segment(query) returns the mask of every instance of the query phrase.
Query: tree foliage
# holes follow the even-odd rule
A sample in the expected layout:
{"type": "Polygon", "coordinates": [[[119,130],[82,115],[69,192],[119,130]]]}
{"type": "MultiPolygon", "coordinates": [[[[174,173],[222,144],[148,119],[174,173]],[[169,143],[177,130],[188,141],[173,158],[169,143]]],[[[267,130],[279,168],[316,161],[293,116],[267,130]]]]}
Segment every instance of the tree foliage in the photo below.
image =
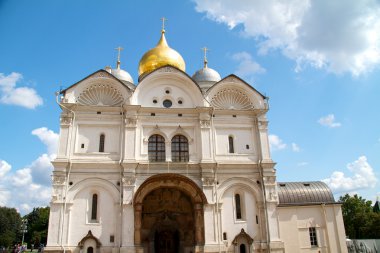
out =
{"type": "Polygon", "coordinates": [[[48,228],[49,218],[50,208],[48,207],[37,207],[39,208],[34,208],[32,212],[23,217],[28,220],[28,231],[25,236],[25,241],[38,247],[40,243],[42,243],[46,245],[48,228]]]}
{"type": "Polygon", "coordinates": [[[342,211],[346,234],[350,239],[376,239],[380,238],[380,213],[374,212],[374,208],[371,206],[372,202],[365,199],[357,195],[351,196],[347,194],[340,197],[340,202],[342,202],[342,211]]]}
{"type": "Polygon", "coordinates": [[[49,219],[50,207],[44,207],[34,208],[32,212],[26,215],[22,218],[15,208],[0,207],[0,246],[8,247],[12,246],[16,243],[20,243],[22,239],[21,227],[22,219],[27,219],[27,231],[24,237],[24,242],[27,242],[29,247],[33,244],[38,247],[42,243],[46,245],[47,238],[47,234],[49,219]]]}
{"type": "Polygon", "coordinates": [[[21,222],[21,217],[20,215],[15,208],[1,207],[0,208],[0,246],[8,247],[13,245],[17,240],[20,234],[19,234],[21,222]]]}

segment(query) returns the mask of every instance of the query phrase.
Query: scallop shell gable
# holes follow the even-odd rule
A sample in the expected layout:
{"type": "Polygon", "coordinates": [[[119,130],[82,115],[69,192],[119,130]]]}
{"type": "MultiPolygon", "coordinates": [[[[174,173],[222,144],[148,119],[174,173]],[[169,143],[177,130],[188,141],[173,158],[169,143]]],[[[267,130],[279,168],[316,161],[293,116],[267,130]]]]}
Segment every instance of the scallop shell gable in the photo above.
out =
{"type": "Polygon", "coordinates": [[[100,106],[98,105],[111,106],[119,106],[123,103],[124,99],[123,96],[118,89],[117,89],[111,85],[107,84],[94,84],[85,90],[79,95],[77,99],[77,103],[84,105],[95,105],[100,106]]]}
{"type": "Polygon", "coordinates": [[[237,89],[230,88],[226,88],[219,91],[212,97],[211,102],[211,103],[215,108],[220,109],[229,109],[242,110],[246,110],[254,108],[254,106],[252,102],[248,96],[243,92],[237,89]]]}

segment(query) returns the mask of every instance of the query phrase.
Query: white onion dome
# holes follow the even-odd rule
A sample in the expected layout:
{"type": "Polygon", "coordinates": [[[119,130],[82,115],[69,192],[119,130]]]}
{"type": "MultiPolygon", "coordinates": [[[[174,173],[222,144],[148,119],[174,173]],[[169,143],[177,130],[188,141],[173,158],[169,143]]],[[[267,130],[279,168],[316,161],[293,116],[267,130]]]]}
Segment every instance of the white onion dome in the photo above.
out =
{"type": "Polygon", "coordinates": [[[221,80],[220,74],[216,71],[213,69],[208,67],[207,64],[207,60],[205,56],[204,63],[204,67],[201,69],[195,72],[192,78],[199,86],[202,90],[204,90],[210,88],[212,85],[221,80]]]}
{"type": "Polygon", "coordinates": [[[206,65],[205,67],[195,72],[195,73],[192,77],[195,82],[217,82],[221,80],[221,78],[218,72],[211,68],[208,68],[206,65]]]}
{"type": "Polygon", "coordinates": [[[111,74],[120,80],[125,81],[129,81],[127,82],[133,83],[133,79],[130,74],[126,71],[119,68],[115,68],[117,69],[111,69],[111,74]]]}
{"type": "Polygon", "coordinates": [[[124,48],[119,47],[115,49],[119,50],[118,51],[118,56],[116,64],[116,68],[112,69],[110,66],[106,66],[105,69],[108,72],[118,79],[122,81],[126,81],[132,83],[133,85],[133,79],[130,74],[126,71],[120,68],[120,51],[124,48]]]}

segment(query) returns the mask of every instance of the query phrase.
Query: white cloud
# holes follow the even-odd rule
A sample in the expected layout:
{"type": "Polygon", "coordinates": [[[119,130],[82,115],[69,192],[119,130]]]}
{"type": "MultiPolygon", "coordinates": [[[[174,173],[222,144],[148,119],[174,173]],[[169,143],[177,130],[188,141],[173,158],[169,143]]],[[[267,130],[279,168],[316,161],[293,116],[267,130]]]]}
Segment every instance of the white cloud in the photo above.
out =
{"type": "Polygon", "coordinates": [[[317,1],[305,0],[259,0],[255,1],[243,0],[195,0],[197,12],[205,12],[208,18],[217,22],[227,24],[231,30],[238,25],[241,25],[243,34],[257,39],[260,52],[264,54],[271,50],[279,50],[286,56],[297,63],[296,71],[302,69],[306,64],[318,68],[322,68],[335,73],[341,73],[348,72],[355,76],[363,74],[370,71],[380,63],[380,2],[373,0],[361,0],[332,1],[326,0],[317,1]]]}
{"type": "Polygon", "coordinates": [[[277,150],[285,149],[287,146],[287,144],[283,142],[284,141],[280,139],[279,136],[272,134],[268,135],[270,147],[272,151],[277,150]]]}
{"type": "Polygon", "coordinates": [[[27,87],[16,87],[16,83],[22,79],[22,75],[14,72],[7,76],[0,72],[0,103],[21,106],[29,109],[33,109],[43,104],[43,100],[37,93],[34,89],[27,87]]]}
{"type": "Polygon", "coordinates": [[[326,126],[332,128],[336,128],[341,126],[341,123],[335,121],[335,117],[334,114],[330,114],[324,117],[321,117],[318,121],[318,123],[322,125],[322,126],[326,126]]]}
{"type": "Polygon", "coordinates": [[[345,173],[341,171],[334,171],[330,177],[326,179],[322,180],[331,188],[334,193],[351,192],[362,189],[369,188],[374,188],[378,180],[371,165],[367,161],[366,156],[360,156],[357,160],[351,163],[347,164],[347,168],[353,175],[350,177],[345,175],[345,173]]]}
{"type": "Polygon", "coordinates": [[[42,128],[34,129],[32,132],[32,134],[36,136],[47,146],[48,154],[53,154],[57,152],[58,148],[58,143],[59,135],[51,130],[49,130],[45,127],[40,127],[42,128]]]}
{"type": "Polygon", "coordinates": [[[300,150],[300,147],[295,143],[290,144],[292,145],[292,150],[295,152],[300,152],[301,148],[300,150]]]}
{"type": "Polygon", "coordinates": [[[20,169],[15,172],[11,179],[11,184],[12,182],[13,187],[22,187],[30,185],[32,183],[32,179],[31,170],[30,168],[22,168],[24,169],[20,169]]]}
{"type": "Polygon", "coordinates": [[[48,152],[41,155],[29,165],[27,167],[11,172],[11,165],[0,159],[0,205],[4,205],[14,207],[24,214],[30,211],[34,206],[44,206],[48,205],[51,195],[51,181],[50,177],[52,173],[53,167],[50,162],[50,161],[56,157],[55,151],[56,152],[58,141],[58,134],[44,127],[32,130],[32,134],[38,137],[46,146],[48,152]]]}
{"type": "Polygon", "coordinates": [[[267,71],[266,70],[253,60],[251,55],[247,52],[243,51],[244,52],[239,52],[232,55],[232,59],[240,63],[235,71],[235,74],[242,77],[249,77],[256,73],[264,73],[267,71]]]}
{"type": "Polygon", "coordinates": [[[2,160],[0,160],[0,178],[4,177],[11,169],[11,167],[6,161],[2,160]]]}
{"type": "Polygon", "coordinates": [[[55,155],[53,155],[43,154],[34,161],[32,163],[30,166],[31,172],[33,179],[34,182],[39,183],[45,185],[49,185],[51,181],[51,177],[53,168],[51,162],[55,157],[55,155]]]}
{"type": "MultiPolygon", "coordinates": [[[[283,150],[287,148],[288,146],[280,137],[274,134],[273,134],[268,135],[268,136],[270,148],[273,151],[279,150],[283,150]]],[[[300,152],[301,150],[299,146],[295,143],[291,143],[291,145],[290,145],[293,152],[300,152]]]]}
{"type": "Polygon", "coordinates": [[[1,188],[1,185],[0,188],[0,206],[6,206],[9,201],[11,196],[10,192],[6,190],[1,188]]]}
{"type": "Polygon", "coordinates": [[[298,165],[296,166],[301,167],[306,166],[310,163],[306,162],[300,162],[296,164],[298,165]]]}

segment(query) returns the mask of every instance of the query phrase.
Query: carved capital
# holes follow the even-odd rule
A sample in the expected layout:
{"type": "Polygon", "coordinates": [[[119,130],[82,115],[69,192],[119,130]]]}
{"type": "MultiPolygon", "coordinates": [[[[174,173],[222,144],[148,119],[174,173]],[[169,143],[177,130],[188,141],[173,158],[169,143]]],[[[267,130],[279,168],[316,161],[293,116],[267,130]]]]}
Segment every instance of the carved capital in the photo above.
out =
{"type": "Polygon", "coordinates": [[[275,184],[276,180],[276,177],[274,176],[266,176],[264,177],[263,178],[264,184],[275,184]]]}
{"type": "Polygon", "coordinates": [[[200,120],[200,124],[201,128],[210,128],[210,124],[211,126],[210,121],[211,120],[200,120]]]}
{"type": "Polygon", "coordinates": [[[268,121],[258,121],[258,126],[260,130],[267,130],[268,128],[268,121]]]}
{"type": "Polygon", "coordinates": [[[125,119],[125,123],[127,127],[136,127],[137,121],[138,120],[134,117],[130,117],[125,119]]]}
{"type": "Polygon", "coordinates": [[[214,178],[210,177],[204,177],[203,179],[202,177],[203,186],[212,186],[216,183],[215,182],[214,178]]]}
{"type": "Polygon", "coordinates": [[[267,197],[267,201],[274,202],[276,202],[278,200],[278,196],[276,191],[275,189],[271,189],[270,188],[269,193],[267,197]]]}
{"type": "Polygon", "coordinates": [[[64,126],[70,126],[72,123],[72,119],[74,119],[70,116],[66,115],[65,116],[61,116],[60,119],[60,124],[64,126]]]}
{"type": "Polygon", "coordinates": [[[66,180],[65,176],[53,176],[52,179],[52,183],[55,185],[64,185],[66,180]]]}
{"type": "Polygon", "coordinates": [[[130,176],[128,177],[123,177],[122,180],[124,186],[134,186],[135,182],[135,180],[136,180],[134,176],[130,176]]]}

